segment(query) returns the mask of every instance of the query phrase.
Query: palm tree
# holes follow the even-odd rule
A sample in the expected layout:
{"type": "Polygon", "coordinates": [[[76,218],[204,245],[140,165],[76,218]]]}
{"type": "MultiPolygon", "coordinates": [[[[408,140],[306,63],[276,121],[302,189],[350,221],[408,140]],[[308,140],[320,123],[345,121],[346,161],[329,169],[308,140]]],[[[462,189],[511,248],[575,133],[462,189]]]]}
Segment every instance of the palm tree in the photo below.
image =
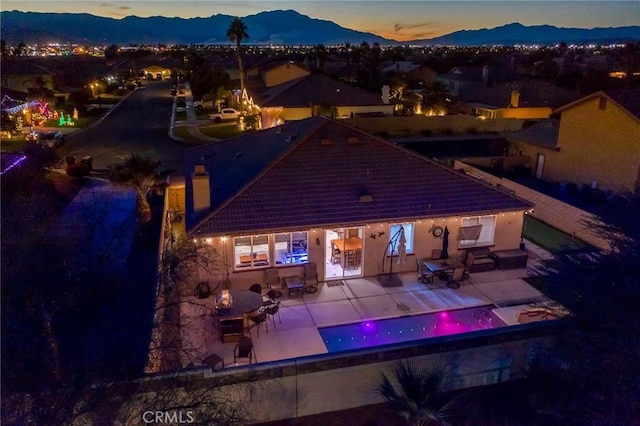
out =
{"type": "Polygon", "coordinates": [[[449,425],[445,419],[453,401],[443,404],[439,404],[433,400],[441,390],[444,380],[444,373],[440,368],[418,363],[400,361],[395,365],[393,374],[396,383],[393,383],[383,372],[376,382],[376,389],[384,398],[395,412],[407,420],[407,424],[415,426],[438,425],[449,425]]]}
{"type": "Polygon", "coordinates": [[[141,223],[148,223],[151,219],[151,208],[147,199],[147,194],[155,185],[156,168],[162,163],[136,154],[132,154],[129,158],[125,159],[123,162],[110,167],[109,179],[113,182],[117,183],[124,187],[132,187],[136,192],[136,210],[138,218],[141,223]]]}
{"type": "Polygon", "coordinates": [[[241,44],[244,39],[248,39],[249,35],[246,32],[248,28],[240,18],[234,18],[229,27],[226,34],[229,40],[236,43],[236,56],[237,58],[240,76],[241,91],[244,92],[244,72],[241,55],[241,44]]]}

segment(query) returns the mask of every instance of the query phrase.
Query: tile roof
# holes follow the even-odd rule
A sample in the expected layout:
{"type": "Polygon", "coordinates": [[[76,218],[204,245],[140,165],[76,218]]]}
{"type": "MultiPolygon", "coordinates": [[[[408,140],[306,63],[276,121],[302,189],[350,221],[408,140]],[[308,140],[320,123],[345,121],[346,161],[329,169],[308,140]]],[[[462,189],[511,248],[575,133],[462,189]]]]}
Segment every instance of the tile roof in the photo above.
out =
{"type": "Polygon", "coordinates": [[[374,94],[352,86],[342,81],[320,74],[310,74],[310,75],[286,82],[272,87],[260,93],[250,93],[261,107],[308,107],[312,104],[324,104],[336,106],[360,106],[383,105],[381,94],[374,94]]]}
{"type": "Polygon", "coordinates": [[[605,91],[606,95],[608,96],[617,103],[624,108],[630,113],[636,117],[640,119],[640,89],[620,89],[618,90],[609,90],[605,91]]]}
{"type": "Polygon", "coordinates": [[[508,134],[507,139],[514,142],[521,142],[528,143],[550,149],[556,149],[558,146],[558,137],[560,120],[556,119],[546,119],[532,125],[519,131],[508,134]]]}
{"type": "Polygon", "coordinates": [[[640,89],[617,89],[615,90],[608,90],[595,92],[572,102],[564,105],[556,109],[556,112],[560,112],[574,107],[592,99],[602,96],[606,96],[617,104],[631,115],[637,119],[640,119],[640,89]]]}
{"type": "Polygon", "coordinates": [[[479,102],[499,108],[506,108],[510,106],[511,100],[511,92],[516,91],[520,92],[519,101],[519,107],[548,107],[555,108],[574,101],[581,96],[576,93],[547,82],[529,79],[525,79],[503,83],[490,87],[483,87],[468,91],[460,94],[459,99],[466,102],[479,102]]]}
{"type": "MultiPolygon", "coordinates": [[[[226,141],[227,147],[215,143],[186,152],[188,171],[208,153],[205,163],[212,176],[212,212],[200,221],[186,213],[190,232],[212,235],[231,233],[245,233],[389,221],[522,210],[532,208],[531,204],[480,181],[438,164],[417,154],[339,122],[320,117],[313,117],[286,125],[287,130],[271,129],[226,141]],[[371,195],[373,202],[360,203],[361,195],[371,195]],[[287,135],[300,131],[294,140],[286,143],[287,135]],[[234,161],[233,152],[244,152],[234,161]]],[[[187,177],[187,206],[192,205],[190,183],[187,177]]]]}

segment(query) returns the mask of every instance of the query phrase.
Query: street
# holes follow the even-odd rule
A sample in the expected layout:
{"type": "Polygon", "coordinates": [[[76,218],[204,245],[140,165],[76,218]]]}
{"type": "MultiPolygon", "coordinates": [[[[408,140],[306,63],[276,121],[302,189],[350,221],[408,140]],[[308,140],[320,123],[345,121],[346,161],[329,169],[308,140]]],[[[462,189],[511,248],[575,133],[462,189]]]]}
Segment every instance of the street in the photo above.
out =
{"type": "Polygon", "coordinates": [[[169,138],[173,98],[170,93],[172,81],[148,81],[144,80],[145,89],[134,91],[117,106],[113,108],[99,121],[91,127],[68,135],[65,146],[61,147],[58,152],[63,159],[70,154],[79,159],[87,155],[93,157],[93,170],[103,170],[134,153],[153,159],[163,161],[157,171],[175,170],[178,174],[183,174],[183,152],[187,145],[169,138]]]}

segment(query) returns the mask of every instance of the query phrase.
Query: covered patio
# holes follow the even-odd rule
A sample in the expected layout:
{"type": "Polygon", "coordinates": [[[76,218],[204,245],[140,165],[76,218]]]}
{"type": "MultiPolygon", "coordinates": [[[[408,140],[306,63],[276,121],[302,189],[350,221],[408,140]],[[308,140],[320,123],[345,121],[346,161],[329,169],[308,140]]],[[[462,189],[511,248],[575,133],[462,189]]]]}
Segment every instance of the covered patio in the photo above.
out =
{"type": "MultiPolygon", "coordinates": [[[[486,306],[508,326],[522,323],[521,313],[553,302],[526,282],[524,278],[532,275],[532,270],[542,257],[549,256],[545,251],[527,241],[526,248],[530,256],[527,268],[501,270],[473,273],[456,289],[447,287],[447,283],[437,278],[426,284],[419,282],[417,273],[399,273],[398,278],[403,282],[401,287],[383,287],[375,277],[348,279],[337,282],[320,282],[316,293],[294,293],[289,298],[285,291],[281,299],[280,317],[268,318],[268,334],[262,323],[259,337],[254,324],[244,334],[253,340],[257,362],[261,363],[328,353],[318,328],[341,324],[400,317],[486,306]]],[[[183,368],[201,366],[204,359],[214,354],[223,359],[225,368],[246,364],[246,359],[234,364],[235,342],[222,343],[214,312],[215,296],[204,299],[190,297],[181,304],[180,335],[182,348],[181,363],[183,368]]],[[[547,316],[541,316],[538,320],[552,319],[547,316]]],[[[223,363],[217,363],[214,368],[221,368],[223,363]]]]}

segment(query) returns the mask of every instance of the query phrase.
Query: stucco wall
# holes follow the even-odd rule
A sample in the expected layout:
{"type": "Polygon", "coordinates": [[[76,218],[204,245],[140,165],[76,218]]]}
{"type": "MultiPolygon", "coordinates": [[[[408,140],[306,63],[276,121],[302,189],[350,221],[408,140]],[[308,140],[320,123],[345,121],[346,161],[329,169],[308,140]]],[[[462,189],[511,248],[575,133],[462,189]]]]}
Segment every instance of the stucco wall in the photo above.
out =
{"type": "Polygon", "coordinates": [[[514,131],[521,130],[524,120],[512,118],[492,119],[480,119],[472,116],[462,115],[455,115],[436,117],[431,117],[419,115],[413,116],[395,116],[368,118],[348,118],[346,123],[369,133],[385,132],[392,136],[402,136],[419,134],[427,129],[435,134],[448,132],[459,133],[478,132],[476,133],[493,132],[514,131]]]}
{"type": "Polygon", "coordinates": [[[595,98],[562,112],[559,131],[559,152],[538,150],[546,154],[543,179],[553,181],[567,181],[582,185],[597,181],[598,188],[615,192],[639,190],[638,183],[640,171],[640,122],[608,100],[605,111],[599,109],[599,99],[595,98]]]}
{"type": "Polygon", "coordinates": [[[455,161],[454,168],[461,169],[474,174],[495,185],[499,185],[513,191],[518,196],[535,204],[533,216],[552,226],[572,235],[581,240],[601,249],[610,250],[610,242],[592,230],[586,223],[597,222],[598,218],[592,214],[507,179],[497,177],[459,161],[455,161]]]}
{"type": "Polygon", "coordinates": [[[534,119],[542,119],[549,118],[552,112],[552,107],[519,107],[517,108],[507,108],[503,110],[502,114],[502,118],[534,119]]]}
{"type": "Polygon", "coordinates": [[[226,400],[231,399],[241,404],[254,423],[280,420],[351,408],[384,402],[382,398],[375,390],[374,380],[383,372],[392,377],[392,369],[398,361],[422,362],[432,365],[439,365],[445,372],[446,380],[443,390],[452,390],[498,383],[525,377],[529,363],[541,347],[549,344],[548,327],[529,324],[497,330],[493,330],[482,337],[477,332],[474,337],[452,336],[427,343],[398,345],[339,355],[329,354],[258,365],[212,371],[207,368],[200,368],[171,375],[143,379],[140,392],[152,391],[169,386],[193,393],[206,389],[211,390],[226,400]]]}
{"type": "Polygon", "coordinates": [[[309,75],[309,71],[296,65],[287,63],[277,67],[278,68],[271,69],[263,73],[264,82],[266,87],[271,87],[288,81],[309,75]]]}
{"type": "MultiPolygon", "coordinates": [[[[393,258],[393,272],[416,272],[416,258],[430,258],[432,250],[441,249],[442,245],[442,237],[434,237],[431,231],[434,226],[448,227],[450,233],[448,250],[450,257],[462,258],[464,250],[458,248],[457,240],[461,221],[461,217],[450,217],[446,218],[426,218],[422,220],[415,221],[414,246],[414,254],[408,254],[405,263],[397,264],[397,258],[393,258]]],[[[364,224],[364,233],[362,253],[363,265],[363,276],[367,277],[376,276],[384,272],[389,272],[390,259],[385,256],[383,265],[383,256],[391,237],[389,223],[364,224]],[[384,232],[383,236],[377,237],[378,232],[384,232]],[[371,238],[370,234],[376,234],[376,239],[371,238]]],[[[494,243],[491,247],[492,251],[518,248],[520,241],[524,217],[524,211],[498,213],[496,219],[496,227],[494,243]]],[[[235,271],[233,267],[234,263],[233,254],[233,238],[227,238],[225,242],[220,237],[212,239],[212,243],[219,253],[226,253],[227,263],[229,269],[230,279],[233,287],[245,289],[254,283],[260,283],[266,286],[266,276],[264,268],[252,270],[235,271]]],[[[310,229],[308,233],[308,261],[316,264],[320,281],[324,279],[325,273],[325,251],[326,243],[324,229],[310,229]],[[320,239],[320,244],[316,244],[316,239],[320,239]]],[[[303,265],[294,266],[278,265],[279,277],[303,275],[303,265]]],[[[201,280],[208,280],[205,276],[201,280]]]]}

